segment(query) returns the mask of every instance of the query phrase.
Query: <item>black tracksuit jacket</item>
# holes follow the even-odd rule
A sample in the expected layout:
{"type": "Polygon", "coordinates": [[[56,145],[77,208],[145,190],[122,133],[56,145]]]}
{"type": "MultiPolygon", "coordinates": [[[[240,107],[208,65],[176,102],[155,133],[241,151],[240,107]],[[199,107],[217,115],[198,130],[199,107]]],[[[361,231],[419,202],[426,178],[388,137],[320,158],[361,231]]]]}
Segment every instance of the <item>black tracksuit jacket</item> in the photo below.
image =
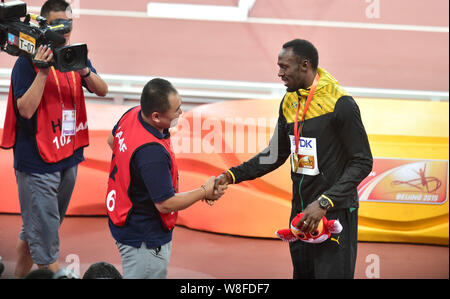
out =
{"type": "MultiPolygon", "coordinates": [[[[322,193],[327,196],[335,203],[331,210],[359,207],[357,187],[360,183],[370,172],[372,168],[373,160],[366,132],[361,119],[359,108],[354,99],[345,92],[334,78],[323,69],[319,68],[320,80],[310,106],[306,114],[302,131],[302,137],[316,138],[318,167],[320,173],[316,175],[305,175],[292,172],[291,167],[291,177],[293,184],[292,208],[290,221],[298,213],[313,201],[318,199],[322,193]]],[[[300,97],[300,107],[299,118],[300,120],[309,90],[300,90],[293,93],[286,93],[280,105],[278,121],[269,145],[265,150],[238,166],[230,168],[235,177],[235,183],[254,179],[264,175],[276,169],[284,163],[291,153],[291,145],[289,135],[294,135],[294,124],[297,102],[300,97]],[[271,163],[263,162],[272,159],[271,163]]]]}

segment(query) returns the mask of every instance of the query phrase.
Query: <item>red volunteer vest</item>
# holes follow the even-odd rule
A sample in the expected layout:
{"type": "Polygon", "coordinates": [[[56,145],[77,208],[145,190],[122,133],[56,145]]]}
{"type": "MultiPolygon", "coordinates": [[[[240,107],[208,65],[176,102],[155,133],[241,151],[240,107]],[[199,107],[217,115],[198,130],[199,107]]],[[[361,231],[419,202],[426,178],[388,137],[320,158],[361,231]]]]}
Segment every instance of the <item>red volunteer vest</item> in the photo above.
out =
{"type": "Polygon", "coordinates": [[[0,143],[0,147],[5,149],[9,149],[15,146],[15,134],[17,118],[16,119],[17,107],[16,102],[13,97],[12,83],[9,89],[9,93],[8,97],[5,117],[3,129],[3,134],[2,139],[0,143]]]}
{"type": "MultiPolygon", "coordinates": [[[[106,204],[108,215],[115,226],[124,226],[132,206],[132,202],[128,193],[131,181],[130,170],[130,165],[131,159],[138,148],[149,143],[157,143],[162,145],[170,155],[171,159],[171,173],[173,186],[176,194],[178,191],[178,170],[170,139],[159,139],[145,129],[140,122],[138,116],[141,110],[139,105],[124,115],[119,122],[115,133],[113,145],[113,157],[111,163],[106,200],[106,204]]],[[[162,222],[169,231],[174,227],[177,219],[178,211],[166,214],[160,214],[162,222]]]]}
{"type": "MultiPolygon", "coordinates": [[[[49,72],[41,101],[37,109],[37,123],[36,140],[38,151],[43,160],[48,163],[55,163],[72,156],[75,150],[85,146],[89,145],[89,137],[85,102],[80,75],[74,72],[62,73],[52,68],[49,72]],[[63,109],[76,111],[75,135],[71,136],[62,136],[62,123],[63,109]]],[[[11,83],[9,93],[1,147],[6,148],[12,148],[15,144],[15,138],[17,105],[14,98],[11,83]]],[[[40,71],[35,67],[36,72],[40,71]]]]}

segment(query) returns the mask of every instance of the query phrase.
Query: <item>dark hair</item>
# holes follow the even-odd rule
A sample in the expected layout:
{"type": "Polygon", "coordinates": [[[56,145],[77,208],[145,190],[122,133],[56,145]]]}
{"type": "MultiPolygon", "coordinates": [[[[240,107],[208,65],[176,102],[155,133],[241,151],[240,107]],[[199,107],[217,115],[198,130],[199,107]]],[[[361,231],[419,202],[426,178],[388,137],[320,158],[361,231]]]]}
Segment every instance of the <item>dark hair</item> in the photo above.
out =
{"type": "Polygon", "coordinates": [[[120,273],[112,264],[105,262],[99,262],[92,264],[87,270],[83,276],[83,279],[122,279],[122,275],[120,273]]]}
{"type": "Polygon", "coordinates": [[[283,45],[283,49],[292,48],[294,54],[298,56],[300,60],[305,59],[309,61],[314,70],[316,70],[318,66],[319,60],[318,52],[315,46],[310,42],[306,40],[300,39],[294,39],[294,40],[287,42],[283,45]]]}
{"type": "Polygon", "coordinates": [[[177,93],[177,91],[170,82],[164,79],[156,78],[149,81],[144,87],[142,93],[140,102],[142,111],[145,116],[149,116],[155,111],[163,113],[170,109],[170,104],[168,98],[170,93],[177,93]]]}
{"type": "Polygon", "coordinates": [[[52,11],[55,12],[66,11],[69,6],[69,10],[70,8],[70,4],[63,0],[47,0],[41,8],[40,15],[47,18],[52,11]]]}

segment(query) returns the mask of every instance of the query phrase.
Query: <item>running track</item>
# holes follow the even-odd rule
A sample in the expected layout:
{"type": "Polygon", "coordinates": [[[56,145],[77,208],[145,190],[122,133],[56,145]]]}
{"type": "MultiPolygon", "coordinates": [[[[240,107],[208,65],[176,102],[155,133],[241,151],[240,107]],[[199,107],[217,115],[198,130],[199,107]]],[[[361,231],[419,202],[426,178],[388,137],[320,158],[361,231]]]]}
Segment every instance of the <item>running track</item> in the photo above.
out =
{"type": "MultiPolygon", "coordinates": [[[[180,227],[176,227],[174,231],[172,252],[169,268],[168,278],[185,279],[286,279],[292,278],[292,267],[287,243],[277,240],[246,238],[201,232],[180,227]]],[[[449,262],[448,247],[404,244],[369,243],[359,242],[355,278],[364,279],[374,275],[371,267],[375,254],[379,259],[379,278],[385,279],[398,278],[408,279],[417,278],[449,278],[448,266],[449,262]]],[[[79,260],[81,277],[91,264],[100,261],[105,261],[115,265],[122,272],[120,256],[107,227],[107,219],[103,217],[66,217],[60,229],[61,248],[59,260],[60,267],[66,267],[74,262],[74,256],[79,260]]],[[[20,231],[22,221],[19,215],[0,215],[0,252],[6,267],[2,279],[13,277],[16,258],[14,246],[20,231]]]]}

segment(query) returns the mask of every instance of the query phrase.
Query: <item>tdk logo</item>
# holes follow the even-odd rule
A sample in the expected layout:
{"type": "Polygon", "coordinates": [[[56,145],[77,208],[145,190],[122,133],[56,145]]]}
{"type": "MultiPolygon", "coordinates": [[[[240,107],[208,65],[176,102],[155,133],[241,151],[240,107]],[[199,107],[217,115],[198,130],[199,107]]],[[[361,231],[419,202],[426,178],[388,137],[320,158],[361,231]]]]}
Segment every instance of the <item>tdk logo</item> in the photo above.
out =
{"type": "Polygon", "coordinates": [[[312,139],[307,140],[303,139],[300,139],[299,146],[302,148],[312,148],[311,141],[312,143],[312,139]]]}
{"type": "MultiPolygon", "coordinates": [[[[298,148],[298,149],[302,149],[304,151],[308,151],[310,154],[311,152],[309,151],[315,151],[317,146],[315,138],[301,137],[299,141],[298,148]]],[[[295,150],[295,137],[292,135],[289,136],[291,143],[291,152],[294,152],[295,150]]]]}

